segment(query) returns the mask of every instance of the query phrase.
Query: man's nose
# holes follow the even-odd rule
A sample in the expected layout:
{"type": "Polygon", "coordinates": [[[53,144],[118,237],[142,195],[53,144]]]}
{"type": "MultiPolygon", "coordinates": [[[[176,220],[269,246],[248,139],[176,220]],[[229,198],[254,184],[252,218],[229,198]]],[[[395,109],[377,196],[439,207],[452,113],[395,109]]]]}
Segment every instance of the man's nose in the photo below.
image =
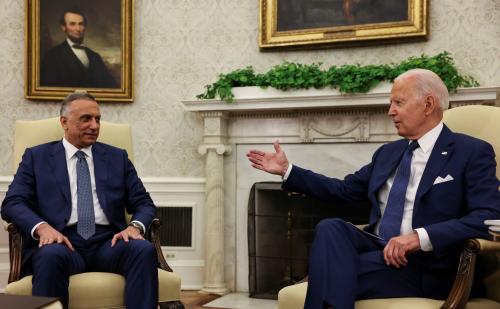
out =
{"type": "Polygon", "coordinates": [[[98,121],[94,119],[91,121],[91,126],[89,126],[93,129],[98,129],[100,125],[98,121]]]}
{"type": "Polygon", "coordinates": [[[387,114],[390,116],[396,115],[395,114],[395,109],[393,108],[393,104],[390,104],[389,107],[387,114]]]}

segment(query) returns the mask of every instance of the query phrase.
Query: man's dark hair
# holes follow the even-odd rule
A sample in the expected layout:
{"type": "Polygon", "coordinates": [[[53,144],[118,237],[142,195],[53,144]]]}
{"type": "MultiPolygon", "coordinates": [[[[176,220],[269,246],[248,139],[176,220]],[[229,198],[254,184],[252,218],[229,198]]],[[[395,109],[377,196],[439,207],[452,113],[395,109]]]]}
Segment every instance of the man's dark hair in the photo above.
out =
{"type": "Polygon", "coordinates": [[[59,22],[61,26],[65,26],[65,17],[66,13],[71,13],[79,15],[83,17],[84,24],[86,27],[87,23],[87,19],[84,13],[78,8],[69,8],[65,10],[64,11],[60,17],[60,18],[59,22]]]}
{"type": "Polygon", "coordinates": [[[77,100],[81,100],[96,101],[95,97],[90,94],[86,92],[73,92],[64,98],[61,104],[60,112],[60,116],[67,116],[69,106],[73,101],[77,100]]]}

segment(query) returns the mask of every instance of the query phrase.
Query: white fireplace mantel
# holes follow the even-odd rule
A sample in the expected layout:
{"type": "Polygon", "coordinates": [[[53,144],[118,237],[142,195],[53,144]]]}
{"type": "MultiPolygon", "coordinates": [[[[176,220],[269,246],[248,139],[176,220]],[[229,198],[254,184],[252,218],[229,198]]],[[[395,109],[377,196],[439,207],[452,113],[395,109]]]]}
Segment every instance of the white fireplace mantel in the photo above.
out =
{"type": "MultiPolygon", "coordinates": [[[[211,111],[230,112],[265,111],[306,110],[323,109],[330,109],[350,107],[354,108],[361,107],[388,107],[390,91],[390,84],[381,84],[367,94],[342,94],[333,89],[321,89],[281,91],[273,88],[263,89],[259,87],[244,87],[232,88],[235,98],[233,102],[229,103],[219,100],[201,100],[183,101],[186,110],[194,112],[207,112],[211,111]]],[[[500,87],[477,87],[475,88],[460,88],[454,93],[450,93],[450,102],[452,106],[456,106],[470,104],[477,104],[500,105],[497,98],[499,97],[500,87]]]]}
{"type": "MultiPolygon", "coordinates": [[[[351,172],[369,160],[369,156],[380,144],[399,138],[390,119],[386,114],[389,102],[390,85],[381,85],[370,92],[365,94],[341,94],[334,90],[315,90],[283,91],[250,87],[232,89],[236,97],[232,103],[215,100],[203,100],[183,101],[184,108],[188,111],[197,113],[202,117],[204,126],[202,143],[198,148],[199,153],[206,156],[206,180],[204,212],[205,238],[205,266],[204,291],[223,294],[231,290],[248,291],[248,256],[246,232],[247,205],[250,188],[255,181],[280,180],[251,168],[244,155],[250,147],[263,147],[272,151],[271,143],[279,138],[293,162],[303,163],[335,177],[343,173],[351,172]],[[336,143],[336,147],[329,147],[331,143],[336,143]],[[330,166],[335,166],[335,170],[329,170],[330,166]]],[[[500,87],[461,88],[450,95],[450,107],[474,104],[500,105],[500,87]]]]}

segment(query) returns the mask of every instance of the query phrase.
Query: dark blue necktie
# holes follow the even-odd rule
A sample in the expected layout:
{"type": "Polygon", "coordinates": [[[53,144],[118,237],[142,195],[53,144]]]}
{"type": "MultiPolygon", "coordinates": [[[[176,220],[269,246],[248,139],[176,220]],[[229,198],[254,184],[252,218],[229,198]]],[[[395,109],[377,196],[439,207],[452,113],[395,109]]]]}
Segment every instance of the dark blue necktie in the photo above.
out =
{"type": "Polygon", "coordinates": [[[76,166],[77,178],[77,215],[78,213],[77,232],[85,239],[90,238],[95,232],[95,220],[91,182],[89,168],[85,157],[85,153],[81,151],[77,151],[75,155],[78,159],[76,166]]]}
{"type": "Polygon", "coordinates": [[[379,232],[379,236],[387,240],[400,234],[400,230],[401,226],[404,208],[405,198],[410,176],[412,155],[414,150],[419,147],[418,142],[411,142],[405,151],[400,162],[394,181],[389,194],[383,217],[380,224],[379,232]]]}

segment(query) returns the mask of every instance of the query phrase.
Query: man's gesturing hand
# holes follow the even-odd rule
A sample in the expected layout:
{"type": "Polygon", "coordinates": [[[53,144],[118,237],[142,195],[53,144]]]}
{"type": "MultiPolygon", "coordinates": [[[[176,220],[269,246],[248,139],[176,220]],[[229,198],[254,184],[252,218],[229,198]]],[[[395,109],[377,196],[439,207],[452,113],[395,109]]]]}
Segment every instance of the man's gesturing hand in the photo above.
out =
{"type": "Polygon", "coordinates": [[[251,150],[246,154],[253,167],[267,172],[273,174],[284,176],[288,168],[289,164],[286,155],[280,146],[278,141],[275,141],[273,145],[274,145],[275,153],[268,153],[258,150],[251,150]]]}
{"type": "Polygon", "coordinates": [[[71,243],[68,238],[63,235],[47,223],[42,223],[35,229],[35,233],[39,238],[39,247],[50,244],[55,243],[60,243],[60,244],[64,243],[70,250],[75,251],[71,243]]]}
{"type": "Polygon", "coordinates": [[[116,244],[118,240],[123,239],[125,242],[129,242],[129,239],[144,239],[144,238],[141,234],[138,228],[132,226],[128,226],[127,228],[120,232],[115,234],[112,239],[111,243],[111,247],[112,247],[116,244]]]}
{"type": "Polygon", "coordinates": [[[406,255],[409,253],[414,252],[420,249],[420,243],[417,232],[413,233],[408,235],[399,236],[391,238],[385,247],[383,251],[384,255],[384,259],[387,265],[391,265],[397,268],[402,266],[406,266],[408,262],[406,255]]]}

